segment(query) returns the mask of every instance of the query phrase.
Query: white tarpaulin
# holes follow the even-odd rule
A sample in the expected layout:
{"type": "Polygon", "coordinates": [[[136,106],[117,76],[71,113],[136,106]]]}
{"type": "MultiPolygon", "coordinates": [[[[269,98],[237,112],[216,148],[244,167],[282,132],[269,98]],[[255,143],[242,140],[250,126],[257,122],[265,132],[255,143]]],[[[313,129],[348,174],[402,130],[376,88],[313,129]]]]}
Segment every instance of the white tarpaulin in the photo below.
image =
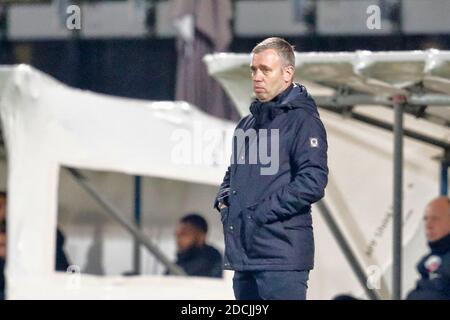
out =
{"type": "MultiPolygon", "coordinates": [[[[20,298],[69,298],[66,285],[72,281],[69,275],[55,275],[53,268],[54,262],[59,170],[61,166],[106,170],[212,185],[218,185],[223,177],[229,157],[225,143],[230,141],[234,124],[206,115],[187,103],[161,102],[149,102],[113,97],[72,89],[27,65],[0,67],[0,110],[8,160],[8,245],[7,276],[7,297],[11,299],[20,298]]],[[[138,297],[147,299],[172,298],[207,299],[232,298],[231,286],[228,281],[203,279],[196,285],[194,279],[169,280],[167,288],[161,290],[163,279],[149,277],[144,280],[146,284],[105,277],[89,277],[79,289],[70,291],[70,298],[105,297],[105,287],[109,298],[138,297]]]]}

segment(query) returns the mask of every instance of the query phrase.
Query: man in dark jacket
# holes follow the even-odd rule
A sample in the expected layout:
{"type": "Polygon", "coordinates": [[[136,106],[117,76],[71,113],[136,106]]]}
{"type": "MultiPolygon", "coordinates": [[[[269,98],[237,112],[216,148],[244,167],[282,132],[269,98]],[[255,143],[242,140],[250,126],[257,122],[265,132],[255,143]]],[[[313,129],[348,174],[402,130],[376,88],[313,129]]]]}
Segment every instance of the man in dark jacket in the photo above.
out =
{"type": "Polygon", "coordinates": [[[417,269],[421,276],[420,280],[416,283],[416,288],[409,293],[407,297],[408,300],[450,300],[450,203],[448,197],[439,197],[429,203],[425,211],[425,226],[427,239],[431,252],[424,257],[417,265],[417,269]]]}
{"type": "MultiPolygon", "coordinates": [[[[218,250],[211,246],[206,244],[206,239],[208,228],[206,220],[201,216],[194,213],[182,217],[176,229],[177,255],[176,264],[180,267],[190,276],[197,276],[221,278],[223,273],[222,266],[222,256],[218,250]]],[[[170,274],[167,270],[165,274],[170,274]]]]}
{"type": "Polygon", "coordinates": [[[250,106],[251,114],[243,118],[238,124],[233,137],[233,152],[231,162],[218,192],[214,206],[220,211],[224,228],[225,248],[225,269],[235,270],[233,287],[236,299],[306,299],[307,280],[314,261],[314,244],[311,211],[311,205],[323,197],[328,175],[326,131],[321,121],[314,101],[304,86],[293,83],[295,60],[293,47],[281,38],[268,38],[253,48],[251,67],[253,86],[256,99],[250,106]]]}

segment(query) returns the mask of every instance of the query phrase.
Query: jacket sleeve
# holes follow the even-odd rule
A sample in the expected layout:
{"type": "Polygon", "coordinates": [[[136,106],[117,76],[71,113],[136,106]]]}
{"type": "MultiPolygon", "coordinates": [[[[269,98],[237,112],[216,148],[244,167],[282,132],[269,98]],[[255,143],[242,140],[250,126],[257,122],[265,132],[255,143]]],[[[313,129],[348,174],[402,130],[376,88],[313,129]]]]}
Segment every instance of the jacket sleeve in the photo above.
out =
{"type": "Polygon", "coordinates": [[[213,207],[219,211],[220,211],[218,207],[219,203],[222,202],[226,205],[228,206],[228,198],[230,190],[230,165],[227,170],[223,179],[223,181],[219,188],[219,190],[216,196],[213,207]]]}
{"type": "Polygon", "coordinates": [[[293,167],[294,175],[292,181],[288,184],[280,188],[262,200],[252,208],[248,208],[254,211],[252,215],[257,224],[262,224],[279,220],[286,219],[297,214],[319,200],[324,196],[324,190],[328,182],[327,149],[328,149],[326,131],[319,117],[310,114],[301,124],[294,138],[291,153],[291,162],[293,167]]]}
{"type": "MultiPolygon", "coordinates": [[[[228,198],[230,191],[230,165],[227,169],[227,170],[223,179],[223,181],[219,188],[219,190],[216,196],[213,207],[219,211],[220,211],[218,207],[219,202],[222,202],[229,207],[228,198]]],[[[235,131],[238,129],[242,128],[243,123],[244,123],[248,120],[249,116],[246,116],[240,120],[235,129],[235,131]]],[[[234,140],[235,139],[233,139],[232,144],[234,140]]]]}

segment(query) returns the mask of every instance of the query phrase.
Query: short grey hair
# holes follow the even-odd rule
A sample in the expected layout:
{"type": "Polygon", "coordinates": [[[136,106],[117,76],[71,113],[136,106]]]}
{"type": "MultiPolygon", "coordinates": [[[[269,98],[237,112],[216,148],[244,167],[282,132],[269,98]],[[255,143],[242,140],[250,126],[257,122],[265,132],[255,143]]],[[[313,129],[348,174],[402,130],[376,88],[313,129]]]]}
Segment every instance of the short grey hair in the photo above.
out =
{"type": "Polygon", "coordinates": [[[252,54],[256,54],[268,49],[274,49],[278,54],[282,60],[284,66],[290,66],[295,67],[295,60],[294,47],[290,43],[283,39],[278,37],[270,37],[257,44],[252,50],[252,54]]]}

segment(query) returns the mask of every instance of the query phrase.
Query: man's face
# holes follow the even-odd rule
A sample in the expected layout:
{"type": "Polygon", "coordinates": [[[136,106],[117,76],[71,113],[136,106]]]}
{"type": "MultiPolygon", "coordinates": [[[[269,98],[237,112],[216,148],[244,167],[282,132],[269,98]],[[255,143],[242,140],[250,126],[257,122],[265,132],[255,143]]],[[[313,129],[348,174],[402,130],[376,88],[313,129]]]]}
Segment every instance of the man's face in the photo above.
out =
{"type": "Polygon", "coordinates": [[[274,49],[266,49],[266,50],[253,54],[250,68],[252,73],[253,90],[257,98],[262,102],[269,101],[282,92],[291,84],[294,70],[292,66],[283,66],[282,59],[274,49]]]}
{"type": "Polygon", "coordinates": [[[6,217],[6,198],[2,196],[0,196],[0,222],[4,220],[6,217]]]}
{"type": "Polygon", "coordinates": [[[195,227],[188,223],[179,223],[177,226],[175,236],[176,234],[176,238],[177,248],[178,252],[183,252],[193,247],[201,244],[202,240],[202,233],[195,227]]]}
{"type": "Polygon", "coordinates": [[[428,241],[431,242],[437,241],[450,234],[450,206],[446,198],[442,197],[435,200],[430,203],[427,207],[425,211],[425,216],[424,216],[426,236],[428,241]]]}

